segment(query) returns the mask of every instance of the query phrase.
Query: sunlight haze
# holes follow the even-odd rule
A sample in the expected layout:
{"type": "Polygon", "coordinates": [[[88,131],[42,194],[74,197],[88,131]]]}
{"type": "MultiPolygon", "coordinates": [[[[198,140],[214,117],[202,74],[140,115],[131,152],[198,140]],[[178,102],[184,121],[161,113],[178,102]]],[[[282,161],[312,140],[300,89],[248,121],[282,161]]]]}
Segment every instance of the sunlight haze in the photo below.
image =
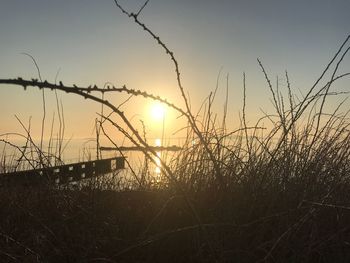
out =
{"type": "MultiPolygon", "coordinates": [[[[198,111],[202,103],[215,88],[219,75],[219,87],[214,104],[214,111],[222,114],[228,84],[229,112],[228,120],[231,126],[238,122],[242,104],[242,74],[246,72],[247,96],[247,118],[252,120],[262,113],[259,109],[272,110],[268,87],[256,59],[261,59],[273,83],[279,79],[281,87],[285,87],[285,70],[287,70],[295,93],[300,96],[312,85],[329,61],[349,32],[350,17],[348,13],[350,2],[345,0],[327,1],[271,1],[189,1],[151,0],[140,15],[140,20],[148,25],[171,49],[179,63],[183,85],[194,112],[198,111]]],[[[150,36],[117,9],[113,1],[37,1],[3,0],[0,9],[0,78],[39,78],[33,62],[24,52],[34,57],[40,69],[42,78],[51,82],[60,81],[68,85],[74,84],[85,87],[96,84],[101,87],[108,82],[118,87],[125,85],[130,89],[140,90],[163,97],[183,108],[184,104],[178,88],[172,61],[150,36]]],[[[41,91],[29,87],[26,92],[20,87],[6,85],[0,87],[0,133],[13,132],[24,132],[14,116],[15,114],[27,125],[31,116],[33,136],[39,136],[43,111],[41,91]]],[[[64,112],[67,137],[93,137],[96,113],[101,111],[100,106],[76,96],[58,93],[64,112]]],[[[138,115],[134,120],[143,119],[152,137],[160,137],[160,130],[154,132],[148,110],[148,102],[141,98],[132,99],[121,106],[127,117],[138,115]]],[[[55,111],[57,120],[57,107],[54,92],[46,91],[46,128],[47,134],[55,111]]],[[[167,113],[166,126],[169,135],[184,123],[176,113],[167,113]]],[[[136,12],[144,2],[143,1],[120,1],[127,10],[136,12]]],[[[117,93],[108,97],[116,106],[128,99],[128,95],[117,93]]],[[[341,92],[350,90],[340,82],[332,88],[341,92]]],[[[345,72],[350,68],[350,60],[346,58],[340,71],[345,72]]]]}

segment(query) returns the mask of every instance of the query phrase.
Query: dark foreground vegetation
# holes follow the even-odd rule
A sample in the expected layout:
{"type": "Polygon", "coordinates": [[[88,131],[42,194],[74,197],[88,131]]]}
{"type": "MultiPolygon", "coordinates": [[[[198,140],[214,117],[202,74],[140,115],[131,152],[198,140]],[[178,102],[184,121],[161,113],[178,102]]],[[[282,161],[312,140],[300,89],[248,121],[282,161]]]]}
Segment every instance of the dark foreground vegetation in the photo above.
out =
{"type": "Polygon", "coordinates": [[[311,186],[309,191],[301,182],[289,182],[284,186],[258,186],[251,182],[221,191],[207,189],[190,196],[191,202],[201,220],[200,225],[188,209],[187,201],[184,197],[169,190],[137,191],[124,191],[120,192],[94,189],[84,189],[80,191],[56,190],[45,188],[38,189],[20,188],[2,189],[0,203],[1,216],[0,225],[1,262],[216,262],[348,262],[350,258],[350,211],[348,207],[349,193],[349,184],[345,182],[332,187],[325,184],[311,186]],[[325,197],[331,187],[335,190],[325,197]]]}
{"type": "MultiPolygon", "coordinates": [[[[145,162],[139,173],[133,170],[127,190],[123,190],[118,182],[100,180],[77,187],[56,187],[51,184],[39,187],[27,187],[13,186],[0,188],[0,261],[5,262],[350,262],[350,135],[348,113],[343,111],[342,93],[330,90],[338,80],[347,78],[350,73],[338,73],[341,64],[350,48],[348,36],[320,76],[301,99],[294,95],[286,72],[285,79],[285,90],[273,86],[262,64],[258,61],[271,94],[275,113],[262,116],[255,125],[249,126],[246,118],[245,75],[243,75],[243,103],[240,126],[231,132],[226,127],[226,109],[220,122],[211,110],[216,91],[209,96],[202,109],[197,115],[193,114],[181,81],[178,63],[173,53],[148,27],[139,21],[138,16],[147,3],[141,9],[137,14],[127,12],[116,2],[121,11],[152,36],[169,56],[174,65],[180,93],[185,105],[183,109],[166,100],[150,94],[125,87],[83,87],[49,83],[41,80],[1,79],[0,84],[13,84],[19,86],[68,92],[102,104],[113,111],[113,115],[100,115],[98,136],[110,137],[104,128],[107,124],[123,135],[132,143],[143,150],[145,162]],[[172,158],[161,160],[162,181],[156,186],[149,171],[149,163],[156,162],[157,154],[121,109],[99,95],[109,92],[120,92],[161,102],[181,114],[187,121],[187,139],[181,151],[172,158]],[[339,106],[331,111],[327,104],[329,97],[339,97],[339,106]]],[[[55,158],[47,155],[42,146],[35,146],[28,131],[26,147],[16,147],[2,138],[3,143],[15,147],[19,154],[32,168],[50,166],[55,158]]],[[[0,168],[6,170],[6,162],[2,157],[0,168]]],[[[111,139],[111,143],[118,148],[118,144],[111,139]]]]}

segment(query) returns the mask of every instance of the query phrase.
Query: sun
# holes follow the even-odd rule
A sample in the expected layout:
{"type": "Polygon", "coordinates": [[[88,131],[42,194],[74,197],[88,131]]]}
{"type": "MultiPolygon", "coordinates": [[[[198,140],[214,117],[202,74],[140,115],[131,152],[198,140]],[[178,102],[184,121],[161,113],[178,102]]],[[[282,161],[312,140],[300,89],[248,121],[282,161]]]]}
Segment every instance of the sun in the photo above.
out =
{"type": "Polygon", "coordinates": [[[166,109],[164,105],[160,103],[156,102],[158,103],[153,104],[151,108],[151,115],[153,119],[159,121],[159,120],[163,120],[166,112],[166,109]]]}

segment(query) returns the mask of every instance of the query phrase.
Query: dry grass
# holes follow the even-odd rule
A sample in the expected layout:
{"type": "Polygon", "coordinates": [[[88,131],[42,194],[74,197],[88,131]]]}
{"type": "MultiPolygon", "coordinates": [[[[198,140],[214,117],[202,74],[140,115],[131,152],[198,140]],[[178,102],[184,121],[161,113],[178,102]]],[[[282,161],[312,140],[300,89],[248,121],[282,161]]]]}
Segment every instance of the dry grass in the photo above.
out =
{"type": "MultiPolygon", "coordinates": [[[[243,78],[243,103],[241,124],[235,131],[227,130],[225,110],[223,120],[219,122],[212,111],[214,96],[210,96],[198,116],[192,113],[181,81],[178,63],[172,51],[145,25],[139,21],[138,16],[147,3],[136,14],[125,11],[116,1],[118,7],[153,38],[167,53],[174,64],[180,93],[187,107],[183,110],[170,102],[157,96],[125,87],[119,88],[66,86],[37,80],[1,79],[0,84],[12,84],[26,88],[31,86],[62,91],[84,97],[102,104],[119,117],[118,121],[111,116],[101,114],[99,136],[110,138],[103,125],[111,125],[135,145],[144,149],[146,167],[158,156],[120,108],[95,94],[111,92],[120,92],[162,102],[180,113],[187,121],[187,138],[182,151],[172,158],[162,161],[163,184],[155,188],[146,169],[141,169],[142,173],[133,172],[133,190],[116,191],[106,190],[114,188],[112,180],[90,184],[78,190],[58,189],[50,187],[36,188],[0,188],[0,253],[6,262],[221,262],[350,262],[350,198],[350,138],[348,114],[341,109],[342,103],[330,113],[326,111],[328,97],[343,95],[329,90],[337,80],[346,78],[350,73],[338,74],[339,66],[350,49],[348,37],[304,97],[299,100],[293,93],[287,73],[285,77],[286,87],[284,92],[273,86],[265,69],[260,60],[258,62],[270,91],[275,113],[265,115],[254,125],[248,127],[245,112],[245,74],[243,78]],[[271,123],[269,130],[261,127],[265,120],[271,123]]],[[[46,154],[39,153],[42,161],[46,154]]],[[[2,166],[6,167],[6,161],[2,160],[2,166]]]]}

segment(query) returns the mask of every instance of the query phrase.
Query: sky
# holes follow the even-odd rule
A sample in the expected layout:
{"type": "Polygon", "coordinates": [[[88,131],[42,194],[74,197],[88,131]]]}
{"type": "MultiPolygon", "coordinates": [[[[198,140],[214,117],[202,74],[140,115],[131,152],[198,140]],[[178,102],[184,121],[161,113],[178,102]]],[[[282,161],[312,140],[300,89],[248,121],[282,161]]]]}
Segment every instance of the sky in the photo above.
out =
{"type": "MultiPolygon", "coordinates": [[[[283,84],[286,69],[295,94],[305,94],[318,77],[340,45],[350,32],[350,0],[296,0],[292,1],[276,0],[219,0],[215,1],[181,0],[150,0],[138,18],[146,24],[161,38],[174,53],[179,63],[184,88],[190,98],[192,110],[196,112],[209,93],[214,90],[219,76],[219,89],[213,108],[220,115],[223,110],[227,86],[229,93],[229,121],[232,127],[239,122],[239,113],[242,107],[242,74],[246,73],[247,95],[247,119],[253,121],[261,112],[261,108],[268,112],[272,111],[268,87],[256,59],[261,59],[273,83],[279,78],[283,84]]],[[[184,106],[176,81],[174,66],[169,58],[156,42],[130,19],[121,13],[112,0],[97,1],[89,0],[54,1],[50,0],[0,0],[0,78],[39,78],[36,69],[30,58],[22,53],[27,53],[34,57],[40,69],[43,79],[54,82],[56,77],[65,84],[85,86],[96,84],[102,86],[108,81],[119,87],[125,84],[128,88],[143,90],[164,97],[180,106],[184,106]]],[[[42,93],[32,88],[26,91],[16,86],[0,85],[0,134],[11,132],[24,132],[16,119],[15,115],[27,125],[31,117],[31,128],[34,137],[39,135],[43,114],[42,93]]],[[[58,93],[64,109],[66,137],[81,138],[94,136],[94,121],[100,111],[100,106],[76,96],[58,93]]],[[[153,120],[150,116],[152,101],[139,98],[134,98],[123,106],[124,113],[138,125],[140,119],[144,120],[150,137],[159,137],[163,124],[158,120],[153,120]]],[[[46,136],[49,132],[54,113],[57,127],[57,111],[54,92],[46,91],[46,136]]],[[[177,114],[169,110],[164,120],[166,135],[170,137],[183,123],[177,118],[177,114]]],[[[145,1],[125,0],[119,3],[130,12],[137,12],[145,1]]],[[[343,80],[333,87],[335,91],[350,91],[349,80],[343,80]]],[[[118,93],[108,99],[118,106],[129,97],[118,93]]],[[[346,57],[339,72],[350,71],[350,58],[346,57]]],[[[336,106],[339,100],[330,100],[331,106],[336,106]]]]}

